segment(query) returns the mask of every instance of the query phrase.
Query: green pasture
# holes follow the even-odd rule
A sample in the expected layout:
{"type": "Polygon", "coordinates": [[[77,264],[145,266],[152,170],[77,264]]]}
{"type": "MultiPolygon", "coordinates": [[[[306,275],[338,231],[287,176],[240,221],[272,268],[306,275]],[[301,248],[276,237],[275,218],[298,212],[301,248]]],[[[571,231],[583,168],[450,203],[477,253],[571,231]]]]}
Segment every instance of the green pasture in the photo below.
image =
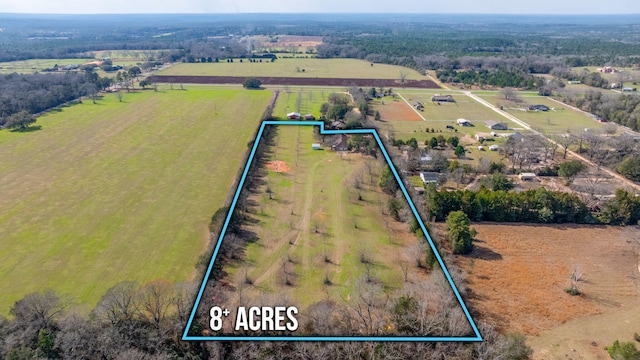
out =
{"type": "Polygon", "coordinates": [[[245,58],[242,63],[239,59],[234,59],[233,64],[222,61],[218,63],[181,63],[159,71],[156,75],[199,76],[253,76],[276,77],[308,77],[331,78],[360,78],[383,79],[400,79],[401,72],[406,74],[406,79],[429,79],[412,69],[393,65],[381,64],[372,64],[364,60],[350,59],[295,58],[297,59],[279,59],[273,62],[264,59],[262,63],[251,63],[245,58]]]}
{"type": "Polygon", "coordinates": [[[210,217],[225,203],[247,147],[259,124],[259,119],[271,95],[269,91],[225,90],[207,90],[191,86],[184,91],[124,93],[123,103],[112,93],[94,103],[90,101],[53,111],[39,118],[36,124],[40,129],[29,132],[0,131],[0,203],[0,289],[0,313],[7,314],[12,304],[27,293],[52,289],[61,294],[70,294],[75,301],[93,307],[109,288],[122,281],[148,282],[157,279],[179,281],[190,280],[195,275],[195,264],[207,245],[210,217]]]}
{"type": "Polygon", "coordinates": [[[281,90],[279,94],[279,98],[273,113],[274,119],[286,120],[286,114],[292,112],[298,112],[303,116],[307,114],[314,114],[317,120],[320,115],[320,106],[327,101],[329,94],[340,91],[335,89],[318,89],[303,87],[291,87],[287,90],[281,90]]]}
{"type": "Polygon", "coordinates": [[[534,129],[549,135],[554,134],[566,133],[568,129],[571,131],[577,129],[583,131],[587,128],[599,130],[603,128],[603,124],[598,122],[592,117],[573,109],[568,106],[544,97],[530,98],[523,98],[524,103],[519,105],[507,102],[502,99],[494,97],[480,96],[493,104],[503,104],[504,110],[520,119],[529,125],[534,129]],[[530,105],[534,105],[539,104],[547,106],[552,110],[546,111],[533,111],[525,110],[530,105]]]}

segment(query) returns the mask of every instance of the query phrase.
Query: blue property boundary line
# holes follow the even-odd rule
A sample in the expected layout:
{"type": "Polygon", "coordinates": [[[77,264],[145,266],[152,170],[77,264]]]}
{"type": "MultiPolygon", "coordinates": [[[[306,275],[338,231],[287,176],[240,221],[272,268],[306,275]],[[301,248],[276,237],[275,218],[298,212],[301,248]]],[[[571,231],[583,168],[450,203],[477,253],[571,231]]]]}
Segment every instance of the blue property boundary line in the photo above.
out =
{"type": "Polygon", "coordinates": [[[256,136],[252,149],[226,218],[204,278],[182,337],[186,341],[203,341],[207,340],[224,341],[383,341],[406,342],[477,342],[482,341],[482,337],[465,304],[429,234],[393,164],[376,130],[372,129],[324,130],[324,122],[318,121],[273,121],[263,121],[256,136]],[[319,126],[321,135],[348,134],[372,134],[376,140],[381,151],[410,207],[428,241],[430,247],[435,256],[463,311],[473,330],[475,336],[470,337],[424,336],[397,337],[383,336],[192,336],[188,335],[207,283],[229,223],[253,160],[264,130],[267,125],[319,126]]]}

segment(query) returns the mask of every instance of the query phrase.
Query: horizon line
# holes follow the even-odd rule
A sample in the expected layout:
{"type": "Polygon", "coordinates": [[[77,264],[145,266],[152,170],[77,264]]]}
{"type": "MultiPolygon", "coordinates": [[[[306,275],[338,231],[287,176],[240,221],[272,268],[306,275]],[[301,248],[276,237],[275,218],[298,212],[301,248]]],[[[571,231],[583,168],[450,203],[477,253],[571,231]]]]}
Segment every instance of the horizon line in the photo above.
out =
{"type": "Polygon", "coordinates": [[[38,12],[0,12],[0,15],[57,15],[64,16],[87,15],[267,15],[290,14],[319,15],[420,15],[478,15],[501,16],[547,16],[551,17],[568,16],[576,17],[585,16],[601,17],[612,16],[633,16],[640,15],[640,12],[636,13],[535,13],[496,13],[474,12],[467,13],[461,12],[442,12],[438,13],[434,12],[143,12],[121,13],[116,12],[112,13],[105,12],[95,13],[88,12],[66,13],[38,12]]]}

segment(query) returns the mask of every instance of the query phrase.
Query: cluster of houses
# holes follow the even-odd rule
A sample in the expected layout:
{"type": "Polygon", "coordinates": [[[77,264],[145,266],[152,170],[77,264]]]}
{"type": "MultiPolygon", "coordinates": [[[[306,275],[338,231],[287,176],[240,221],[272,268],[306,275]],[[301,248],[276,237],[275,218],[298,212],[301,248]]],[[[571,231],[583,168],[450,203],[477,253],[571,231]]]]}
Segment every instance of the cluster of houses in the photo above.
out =
{"type": "Polygon", "coordinates": [[[598,67],[597,72],[606,73],[616,73],[620,72],[620,71],[616,69],[611,67],[612,66],[604,66],[603,68],[599,68],[598,67]]]}

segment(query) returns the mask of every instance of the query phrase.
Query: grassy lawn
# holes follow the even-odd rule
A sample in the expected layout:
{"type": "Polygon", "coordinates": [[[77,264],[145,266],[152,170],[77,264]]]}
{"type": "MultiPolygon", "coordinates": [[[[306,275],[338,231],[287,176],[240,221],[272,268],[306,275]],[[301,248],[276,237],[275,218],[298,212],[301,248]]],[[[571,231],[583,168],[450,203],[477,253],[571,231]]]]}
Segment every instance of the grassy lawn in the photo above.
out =
{"type": "Polygon", "coordinates": [[[286,114],[292,112],[298,112],[303,116],[307,114],[314,114],[317,120],[319,118],[321,105],[326,102],[329,94],[340,91],[336,89],[331,90],[317,89],[305,87],[291,87],[287,90],[282,90],[279,95],[279,99],[273,112],[274,119],[286,120],[286,114]]]}
{"type": "MultiPolygon", "coordinates": [[[[380,209],[388,197],[379,190],[377,183],[381,167],[379,161],[356,154],[340,155],[330,150],[313,151],[310,143],[321,142],[313,137],[313,127],[289,126],[278,126],[276,142],[269,160],[284,161],[291,170],[287,172],[269,171],[265,179],[272,192],[272,200],[266,192],[266,184],[261,189],[261,193],[252,195],[257,207],[257,225],[251,225],[248,230],[254,232],[260,240],[246,246],[246,257],[241,263],[229,264],[225,269],[229,275],[229,280],[237,286],[242,286],[245,268],[253,282],[249,292],[254,303],[267,294],[274,297],[286,296],[299,306],[307,306],[328,297],[341,302],[353,297],[356,279],[365,274],[365,267],[360,261],[360,253],[364,249],[373,262],[372,275],[384,284],[383,288],[390,290],[403,286],[403,273],[398,261],[417,240],[408,230],[408,226],[383,216],[380,209]],[[284,285],[283,260],[294,286],[284,285]],[[361,180],[360,191],[355,188],[354,179],[359,176],[361,180]],[[325,275],[333,283],[329,286],[323,286],[325,275]],[[386,230],[385,221],[390,223],[391,230],[386,230]],[[325,254],[332,263],[324,262],[325,254]]],[[[410,276],[418,276],[418,269],[412,267],[410,276]]]]}
{"type": "Polygon", "coordinates": [[[213,91],[192,87],[185,91],[126,93],[121,104],[114,95],[109,95],[93,104],[89,101],[41,116],[36,123],[43,129],[26,133],[0,132],[0,191],[3,200],[0,209],[0,289],[0,313],[8,313],[10,306],[27,293],[51,288],[59,293],[72,295],[75,301],[93,307],[109,288],[121,281],[133,280],[143,283],[156,279],[186,280],[194,275],[195,264],[207,241],[207,226],[213,213],[223,205],[241,163],[242,157],[271,95],[269,91],[213,91]]]}
{"type": "Polygon", "coordinates": [[[530,98],[523,98],[525,103],[517,107],[512,103],[506,103],[502,98],[482,96],[481,97],[495,104],[503,104],[504,110],[522,120],[528,124],[533,128],[546,134],[555,134],[566,133],[567,129],[584,131],[585,128],[598,129],[602,129],[603,124],[596,121],[592,118],[580,112],[554,101],[544,97],[530,98]],[[525,108],[534,104],[540,104],[548,106],[551,110],[546,112],[540,111],[524,111],[525,108]]]}
{"type": "Polygon", "coordinates": [[[362,78],[399,79],[401,71],[407,74],[406,79],[429,79],[414,70],[398,66],[382,64],[373,64],[366,61],[353,59],[331,59],[301,58],[299,59],[279,59],[274,62],[250,63],[245,59],[241,64],[237,58],[231,63],[224,62],[216,63],[195,63],[191,64],[185,63],[172,66],[157,73],[157,75],[182,75],[205,76],[226,76],[230,75],[239,76],[295,77],[344,78],[362,78]]]}

